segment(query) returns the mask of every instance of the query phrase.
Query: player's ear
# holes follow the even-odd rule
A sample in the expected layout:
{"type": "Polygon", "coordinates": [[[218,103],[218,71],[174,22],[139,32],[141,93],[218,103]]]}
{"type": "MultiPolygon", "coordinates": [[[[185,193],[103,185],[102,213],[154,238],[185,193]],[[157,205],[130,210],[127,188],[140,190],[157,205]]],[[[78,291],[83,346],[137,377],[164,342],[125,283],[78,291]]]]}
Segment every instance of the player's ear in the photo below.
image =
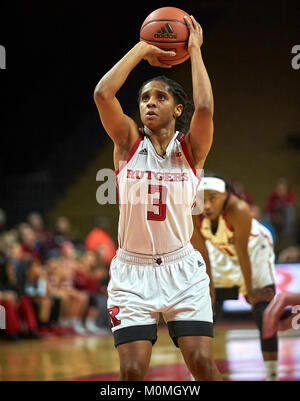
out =
{"type": "Polygon", "coordinates": [[[174,117],[177,118],[181,116],[183,111],[183,105],[181,104],[179,104],[175,106],[174,113],[174,117]]]}

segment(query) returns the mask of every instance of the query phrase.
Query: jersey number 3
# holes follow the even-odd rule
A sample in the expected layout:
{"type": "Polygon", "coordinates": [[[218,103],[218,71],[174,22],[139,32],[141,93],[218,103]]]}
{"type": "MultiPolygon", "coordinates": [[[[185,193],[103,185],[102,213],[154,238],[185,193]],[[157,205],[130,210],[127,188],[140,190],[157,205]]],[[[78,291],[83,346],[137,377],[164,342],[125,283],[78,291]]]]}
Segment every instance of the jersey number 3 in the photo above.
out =
{"type": "Polygon", "coordinates": [[[149,211],[147,213],[147,219],[149,220],[164,221],[166,217],[166,203],[167,191],[167,187],[166,187],[162,185],[153,185],[149,184],[148,189],[148,194],[152,194],[159,193],[159,198],[157,198],[153,199],[153,204],[154,206],[158,206],[158,213],[153,213],[155,212],[149,211]]]}

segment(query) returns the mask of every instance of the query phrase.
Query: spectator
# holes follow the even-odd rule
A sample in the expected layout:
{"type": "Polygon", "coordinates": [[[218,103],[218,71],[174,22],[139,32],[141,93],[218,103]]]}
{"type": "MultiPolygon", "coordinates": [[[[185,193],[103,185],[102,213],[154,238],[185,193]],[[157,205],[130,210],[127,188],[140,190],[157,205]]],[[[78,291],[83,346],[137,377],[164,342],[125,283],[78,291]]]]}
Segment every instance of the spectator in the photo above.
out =
{"type": "Polygon", "coordinates": [[[56,221],[54,240],[55,244],[59,247],[61,246],[63,242],[70,242],[75,246],[79,253],[84,251],[84,247],[82,243],[75,238],[72,230],[70,221],[67,217],[63,216],[60,216],[56,221]]]}
{"type": "Polygon", "coordinates": [[[21,223],[19,227],[19,233],[21,242],[21,246],[23,254],[24,259],[33,259],[40,263],[42,262],[40,250],[40,247],[37,240],[37,237],[34,231],[29,224],[25,223],[21,223]]]}
{"type": "Polygon", "coordinates": [[[53,238],[53,234],[45,228],[44,223],[42,216],[38,213],[37,212],[33,212],[28,215],[28,216],[27,220],[30,225],[34,231],[38,242],[40,246],[40,251],[44,260],[47,259],[49,252],[50,251],[56,247],[53,238]]]}
{"type": "Polygon", "coordinates": [[[29,265],[27,269],[27,278],[25,284],[25,294],[30,298],[35,309],[38,321],[39,330],[41,334],[48,334],[52,332],[50,326],[50,317],[52,305],[52,298],[48,292],[46,275],[41,266],[36,260],[29,262],[29,265]]]}
{"type": "Polygon", "coordinates": [[[82,291],[77,290],[75,287],[75,279],[76,269],[78,268],[78,264],[76,260],[76,251],[74,245],[70,242],[65,242],[61,244],[61,255],[59,259],[61,270],[60,286],[67,295],[70,306],[69,314],[70,318],[66,318],[62,320],[62,325],[65,327],[71,327],[79,334],[84,334],[86,331],[83,324],[83,320],[87,311],[89,299],[88,295],[82,291]]]}
{"type": "Polygon", "coordinates": [[[20,288],[18,287],[16,273],[14,265],[8,261],[7,263],[1,264],[0,269],[1,304],[5,307],[6,313],[6,337],[11,340],[16,340],[20,338],[37,338],[41,337],[37,333],[37,327],[38,329],[36,318],[32,304],[29,298],[20,292],[20,288]],[[21,317],[24,322],[24,327],[21,322],[21,317]]]}
{"type": "Polygon", "coordinates": [[[76,288],[85,291],[89,296],[89,305],[85,322],[85,326],[87,330],[95,334],[103,333],[109,326],[109,317],[107,311],[107,298],[106,289],[101,287],[101,281],[106,275],[106,268],[103,266],[95,264],[91,264],[94,260],[90,252],[82,256],[79,262],[79,267],[76,272],[75,281],[76,288]]]}
{"type": "Polygon", "coordinates": [[[99,217],[95,222],[95,226],[90,232],[87,236],[85,242],[85,246],[88,251],[96,251],[106,265],[109,265],[116,252],[116,246],[113,240],[107,232],[108,224],[107,220],[103,217],[99,217]]]}
{"type": "Polygon", "coordinates": [[[267,198],[266,211],[268,213],[269,221],[274,227],[277,235],[282,238],[293,234],[294,225],[295,219],[295,211],[294,204],[295,206],[296,197],[295,192],[289,187],[286,179],[280,178],[277,182],[275,188],[271,192],[267,198]]]}
{"type": "Polygon", "coordinates": [[[68,218],[61,216],[63,217],[59,217],[56,221],[54,239],[55,242],[59,247],[63,242],[70,241],[71,243],[72,239],[71,228],[70,222],[68,218]]]}

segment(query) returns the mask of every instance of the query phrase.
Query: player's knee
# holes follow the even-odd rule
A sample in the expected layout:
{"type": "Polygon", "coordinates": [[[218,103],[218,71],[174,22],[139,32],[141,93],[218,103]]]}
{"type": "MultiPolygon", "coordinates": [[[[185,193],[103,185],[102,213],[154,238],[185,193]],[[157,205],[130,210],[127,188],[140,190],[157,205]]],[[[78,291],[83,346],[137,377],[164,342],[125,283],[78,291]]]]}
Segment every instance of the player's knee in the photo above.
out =
{"type": "Polygon", "coordinates": [[[122,364],[120,368],[120,381],[140,381],[144,379],[145,371],[146,370],[144,364],[139,361],[126,361],[128,362],[122,364]]]}
{"type": "Polygon", "coordinates": [[[213,377],[214,371],[214,362],[212,356],[206,350],[202,349],[198,349],[193,351],[190,356],[190,364],[192,372],[194,372],[194,376],[199,380],[209,380],[213,377]]]}

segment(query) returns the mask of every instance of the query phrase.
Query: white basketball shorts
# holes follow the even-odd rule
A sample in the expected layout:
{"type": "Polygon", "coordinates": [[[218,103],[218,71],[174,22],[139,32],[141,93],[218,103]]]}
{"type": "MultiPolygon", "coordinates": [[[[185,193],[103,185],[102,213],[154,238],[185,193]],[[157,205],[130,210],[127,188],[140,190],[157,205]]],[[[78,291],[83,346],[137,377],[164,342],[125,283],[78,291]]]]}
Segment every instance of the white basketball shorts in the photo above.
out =
{"type": "Polygon", "coordinates": [[[160,311],[168,327],[169,333],[174,343],[178,348],[177,338],[181,336],[208,336],[213,337],[213,323],[211,301],[209,289],[209,278],[206,272],[205,263],[200,253],[194,249],[189,242],[185,247],[173,252],[163,255],[144,255],[132,253],[119,249],[110,266],[110,281],[108,287],[108,310],[111,320],[111,325],[114,336],[115,346],[123,343],[140,340],[149,340],[154,344],[157,338],[157,326],[160,311]]]}

